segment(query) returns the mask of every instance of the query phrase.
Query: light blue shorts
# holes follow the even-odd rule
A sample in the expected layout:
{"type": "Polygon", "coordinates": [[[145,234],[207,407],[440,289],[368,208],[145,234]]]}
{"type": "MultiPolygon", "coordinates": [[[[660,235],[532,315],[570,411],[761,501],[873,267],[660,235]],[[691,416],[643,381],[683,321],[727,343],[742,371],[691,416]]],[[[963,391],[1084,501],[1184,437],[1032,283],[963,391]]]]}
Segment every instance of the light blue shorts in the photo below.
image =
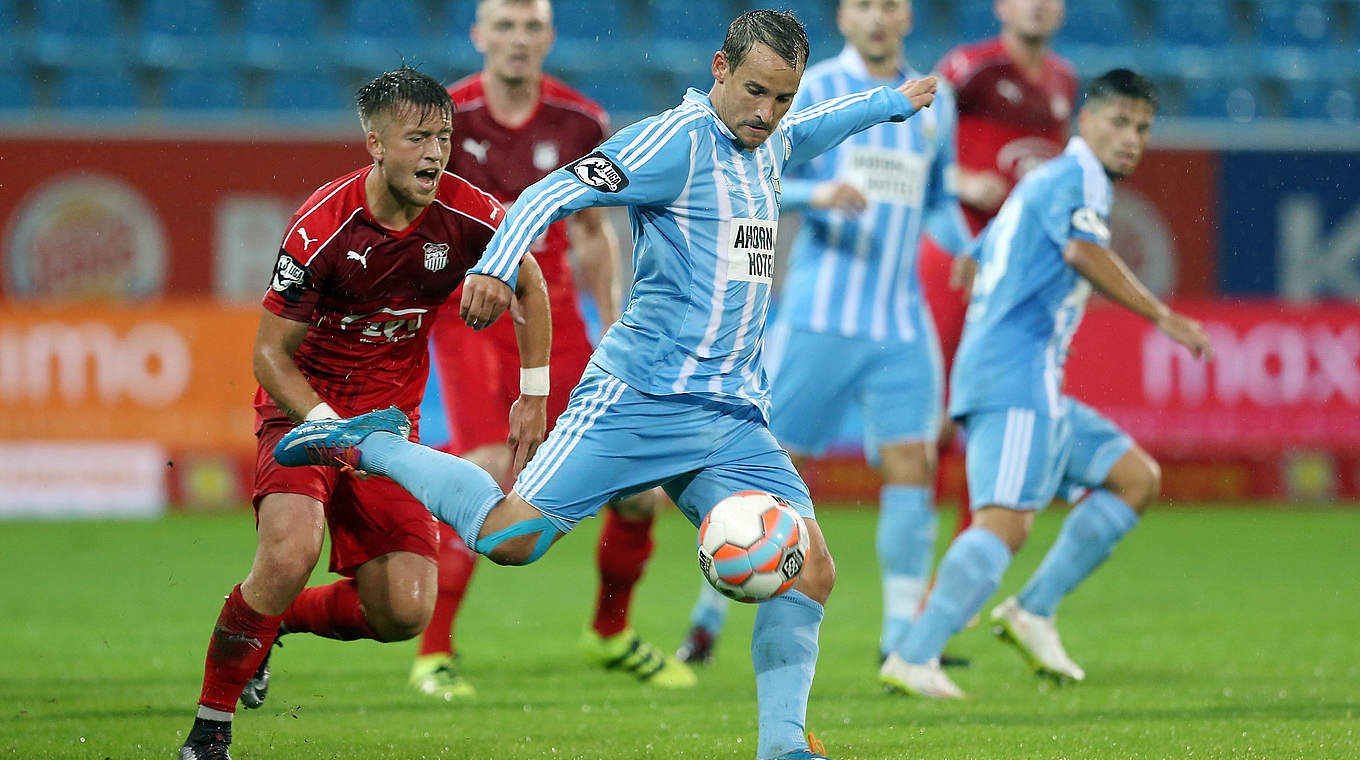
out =
{"type": "Polygon", "coordinates": [[[1091,408],[1069,397],[1063,397],[1064,415],[1053,417],[1025,408],[996,409],[972,413],[961,418],[966,434],[966,469],[970,500],[975,508],[998,506],[1026,510],[1042,510],[1061,489],[1097,487],[1104,482],[1113,466],[1133,445],[1132,439],[1110,421],[1091,408]]]}
{"type": "Polygon", "coordinates": [[[545,515],[563,532],[568,532],[582,519],[595,516],[605,503],[660,485],[696,527],[716,502],[741,490],[761,490],[782,498],[806,518],[815,518],[808,489],[754,407],[734,404],[693,395],[649,395],[637,391],[592,363],[587,369],[552,432],[517,479],[513,490],[545,515]]]}
{"type": "Polygon", "coordinates": [[[873,462],[884,444],[922,441],[930,444],[937,440],[941,421],[944,383],[941,354],[933,325],[927,322],[918,331],[918,340],[881,342],[791,328],[776,330],[772,347],[771,430],[783,446],[800,455],[820,456],[833,441],[853,405],[858,405],[864,425],[864,448],[873,462]]]}

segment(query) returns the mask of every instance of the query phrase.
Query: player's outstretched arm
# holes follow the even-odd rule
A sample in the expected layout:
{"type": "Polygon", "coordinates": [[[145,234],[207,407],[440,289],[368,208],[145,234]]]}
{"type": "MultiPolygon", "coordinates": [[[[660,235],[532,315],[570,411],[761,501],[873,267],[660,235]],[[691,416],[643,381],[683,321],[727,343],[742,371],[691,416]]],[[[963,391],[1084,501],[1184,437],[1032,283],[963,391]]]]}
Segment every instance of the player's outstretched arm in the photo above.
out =
{"type": "Polygon", "coordinates": [[[594,299],[604,330],[619,318],[619,294],[618,271],[619,243],[604,208],[587,208],[579,211],[567,218],[566,223],[572,253],[576,260],[586,289],[594,299]]]}
{"type": "Polygon", "coordinates": [[[256,379],[279,408],[295,422],[300,422],[323,402],[294,362],[293,357],[306,335],[309,324],[282,317],[263,309],[253,351],[253,366],[256,379]]]}
{"type": "Polygon", "coordinates": [[[545,437],[546,421],[546,403],[549,390],[549,363],[551,343],[551,313],[546,284],[540,268],[532,255],[526,255],[521,262],[516,285],[516,297],[523,315],[523,321],[515,324],[522,369],[521,394],[510,410],[508,443],[513,453],[512,475],[517,475],[532,457],[545,437]]]}
{"type": "Polygon", "coordinates": [[[1176,313],[1149,291],[1117,256],[1108,249],[1085,240],[1071,239],[1063,250],[1063,259],[1103,294],[1153,323],[1169,337],[1187,348],[1196,357],[1207,361],[1212,358],[1212,349],[1208,335],[1197,321],[1176,313]]]}
{"type": "Polygon", "coordinates": [[[513,294],[509,284],[497,278],[480,274],[467,274],[463,284],[463,292],[460,303],[460,316],[469,327],[478,330],[488,327],[498,319],[509,306],[513,294]]]}
{"type": "Polygon", "coordinates": [[[898,87],[898,91],[907,96],[916,110],[930,106],[934,101],[935,94],[938,89],[938,79],[934,76],[928,76],[918,80],[908,80],[898,87]]]}

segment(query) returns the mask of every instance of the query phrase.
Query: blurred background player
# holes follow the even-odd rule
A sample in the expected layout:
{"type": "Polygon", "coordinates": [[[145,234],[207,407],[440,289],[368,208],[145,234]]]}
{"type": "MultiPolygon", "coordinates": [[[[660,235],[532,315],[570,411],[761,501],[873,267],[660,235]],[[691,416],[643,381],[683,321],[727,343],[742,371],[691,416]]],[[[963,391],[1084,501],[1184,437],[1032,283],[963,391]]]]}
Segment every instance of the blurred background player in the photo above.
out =
{"type": "MultiPolygon", "coordinates": [[[[1002,26],[998,37],[953,48],[937,65],[937,71],[953,88],[957,111],[958,170],[956,188],[971,234],[976,235],[995,214],[1015,183],[1030,169],[1060,153],[1067,138],[1078,80],[1071,64],[1051,51],[1050,42],[1064,21],[1064,0],[996,0],[994,11],[1002,26]]],[[[950,372],[963,328],[967,298],[958,293],[970,283],[968,273],[953,270],[958,262],[927,239],[920,254],[922,283],[938,332],[947,378],[950,372]]],[[[955,536],[968,527],[971,515],[966,487],[960,497],[955,536]]],[[[948,457],[955,430],[953,422],[946,417],[941,433],[941,454],[948,457]]]]}
{"type": "Polygon", "coordinates": [[[972,526],[953,541],[938,568],[938,583],[918,623],[881,668],[881,680],[891,687],[927,697],[962,698],[963,692],[940,670],[937,658],[944,644],[991,597],[1014,553],[1024,544],[1035,516],[1064,487],[1090,490],[1064,521],[1059,537],[1018,597],[1008,598],[992,611],[993,622],[1039,673],[1079,681],[1085,673],[1064,651],[1053,619],[1058,602],[1103,562],[1159,492],[1160,472],[1157,463],[1116,426],[1089,407],[1062,393],[1063,368],[1092,287],[1150,322],[1198,358],[1211,358],[1209,338],[1197,322],[1174,312],[1149,292],[1110,249],[1108,221],[1114,183],[1133,172],[1146,148],[1158,95],[1152,83],[1131,71],[1117,68],[1091,81],[1078,120],[1079,136],[1070,140],[1063,154],[1024,177],[980,238],[979,266],[951,388],[950,414],[961,422],[967,437],[968,486],[976,512],[972,526]]]}
{"type": "MultiPolygon", "coordinates": [[[[451,132],[452,102],[440,82],[406,67],[376,77],[356,94],[358,110],[373,164],[320,187],[292,218],[282,243],[255,343],[257,465],[254,498],[258,545],[249,575],[227,598],[209,642],[197,717],[179,755],[182,760],[227,759],[236,700],[256,708],[265,700],[269,680],[268,655],[278,634],[306,632],[333,639],[405,640],[424,629],[434,606],[437,550],[437,525],[423,505],[390,480],[327,467],[283,468],[271,456],[275,443],[299,422],[346,417],[393,405],[411,417],[410,435],[417,435],[418,409],[428,375],[428,333],[443,304],[481,254],[505,214],[497,200],[460,178],[445,173],[451,132]],[[303,589],[318,559],[327,527],[331,538],[330,570],[346,578],[324,586],[303,589]]],[[[550,339],[549,308],[541,273],[528,255],[516,290],[525,320],[516,327],[526,367],[547,366],[550,339]]],[[[544,437],[546,395],[525,395],[511,413],[509,432],[522,462],[544,437]]]]}
{"type": "MultiPolygon", "coordinates": [[[[864,419],[866,455],[883,476],[876,545],[882,574],[883,620],[879,649],[882,657],[899,645],[916,615],[933,565],[936,530],[934,499],[936,440],[943,412],[944,377],[933,323],[920,293],[916,253],[921,234],[929,234],[949,250],[962,252],[970,239],[949,180],[955,166],[953,104],[940,96],[932,107],[907,122],[874,126],[783,176],[780,209],[804,211],[766,360],[771,370],[771,431],[796,460],[823,455],[855,405],[864,419]]],[[[906,63],[902,44],[912,25],[910,0],[840,0],[837,25],[848,43],[839,55],[809,68],[792,107],[796,110],[833,98],[921,77],[906,63]]],[[[691,631],[677,655],[686,660],[707,661],[725,616],[726,598],[704,590],[691,616],[691,631]]]]}
{"type": "MultiPolygon", "coordinates": [[[[448,88],[455,104],[450,170],[483,188],[509,206],[524,189],[554,169],[591,151],[608,135],[607,117],[598,105],[541,70],[554,37],[549,0],[480,0],[470,37],[484,59],[484,68],[448,88]]],[[[431,341],[452,436],[449,451],[479,464],[501,482],[511,473],[505,416],[520,390],[518,354],[511,320],[501,320],[479,333],[468,330],[456,319],[444,319],[432,330],[431,341]]],[[[581,315],[567,251],[573,251],[578,270],[606,328],[618,317],[617,241],[603,208],[584,209],[549,227],[531,249],[547,281],[553,320],[552,362],[546,424],[551,430],[594,350],[581,315]]],[[[597,553],[600,582],[593,619],[581,638],[584,653],[594,663],[625,672],[654,685],[685,688],[698,682],[689,667],[644,642],[627,623],[631,596],[652,550],[651,523],[659,496],[651,491],[609,506],[597,553]]],[[[422,692],[447,699],[476,693],[454,665],[454,622],[477,558],[450,528],[441,526],[439,591],[430,624],[423,635],[409,681],[422,692]]]]}

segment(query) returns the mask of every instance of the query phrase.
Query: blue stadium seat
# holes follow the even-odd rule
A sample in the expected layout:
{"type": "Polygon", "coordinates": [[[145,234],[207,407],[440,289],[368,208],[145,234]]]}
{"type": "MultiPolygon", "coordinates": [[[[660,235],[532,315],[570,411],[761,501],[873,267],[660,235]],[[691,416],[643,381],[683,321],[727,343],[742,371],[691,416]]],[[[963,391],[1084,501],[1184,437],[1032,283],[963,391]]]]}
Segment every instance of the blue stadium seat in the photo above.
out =
{"type": "Polygon", "coordinates": [[[219,60],[223,46],[219,30],[222,25],[222,9],[219,0],[144,0],[139,26],[138,53],[143,64],[155,68],[196,68],[219,60]]]}
{"type": "Polygon", "coordinates": [[[1321,119],[1347,125],[1354,124],[1360,117],[1360,108],[1354,88],[1347,87],[1344,82],[1313,81],[1290,84],[1286,89],[1285,106],[1285,115],[1294,118],[1321,119]]]}
{"type": "Polygon", "coordinates": [[[616,126],[622,126],[640,117],[649,115],[674,105],[678,101],[680,93],[665,93],[662,103],[655,102],[660,92],[648,82],[636,77],[603,77],[595,79],[593,85],[583,90],[587,95],[601,104],[609,113],[616,126]]]}
{"type": "Polygon", "coordinates": [[[827,59],[838,54],[843,47],[844,42],[838,31],[836,16],[837,3],[818,0],[785,0],[785,2],[771,3],[769,7],[792,10],[803,23],[807,31],[812,52],[811,57],[814,62],[827,59]]]}
{"type": "Polygon", "coordinates": [[[1080,44],[1101,45],[1116,45],[1127,44],[1133,41],[1133,17],[1125,4],[1116,0],[1104,0],[1100,2],[1073,2],[1066,5],[1066,19],[1058,34],[1060,39],[1080,44]]]}
{"type": "Polygon", "coordinates": [[[19,26],[15,0],[0,0],[0,71],[13,72],[18,65],[19,59],[18,53],[22,42],[27,36],[19,26]]]}
{"type": "Polygon", "coordinates": [[[120,19],[116,0],[40,0],[36,5],[34,19],[35,25],[31,46],[33,59],[42,65],[60,68],[105,68],[122,64],[123,49],[120,19]]]}
{"type": "Polygon", "coordinates": [[[999,33],[1000,23],[995,16],[993,0],[961,0],[953,3],[954,25],[954,37],[960,42],[971,42],[994,36],[999,33]]]}
{"type": "Polygon", "coordinates": [[[1231,42],[1233,35],[1233,18],[1227,0],[1196,0],[1192,2],[1164,1],[1155,3],[1155,37],[1162,42],[1185,45],[1212,46],[1226,45],[1231,42]]]}
{"type": "Polygon", "coordinates": [[[343,13],[343,27],[334,60],[340,65],[374,75],[397,67],[403,60],[409,64],[424,64],[428,46],[419,32],[426,25],[416,0],[346,0],[343,13]]]}
{"type": "Polygon", "coordinates": [[[29,109],[37,105],[31,76],[24,70],[9,68],[0,74],[0,111],[29,109]]]}
{"type": "Polygon", "coordinates": [[[321,0],[244,0],[242,36],[240,44],[240,62],[252,67],[264,69],[296,69],[329,61],[326,46],[317,30],[322,28],[321,0]]]}
{"type": "Polygon", "coordinates": [[[185,112],[215,112],[241,110],[245,105],[245,91],[240,79],[230,69],[218,69],[174,72],[167,77],[162,100],[162,107],[167,110],[185,112]]]}
{"type": "Polygon", "coordinates": [[[55,104],[58,108],[77,111],[92,110],[122,110],[131,111],[139,107],[139,88],[135,78],[129,71],[116,69],[100,70],[73,69],[60,73],[57,82],[55,104]]]}
{"type": "Polygon", "coordinates": [[[1322,47],[1330,42],[1333,16],[1329,6],[1315,0],[1258,0],[1254,17],[1258,38],[1267,45],[1280,46],[1322,47]]]}
{"type": "Polygon", "coordinates": [[[648,4],[650,42],[644,48],[648,66],[654,73],[663,73],[668,69],[703,72],[707,70],[714,52],[720,48],[728,26],[733,18],[732,9],[725,0],[654,0],[648,4]]]}
{"type": "Polygon", "coordinates": [[[1225,119],[1241,123],[1254,121],[1263,115],[1263,105],[1260,90],[1247,80],[1203,79],[1186,80],[1185,115],[1200,118],[1225,119]]]}
{"type": "Polygon", "coordinates": [[[265,80],[263,106],[279,115],[309,115],[317,111],[345,111],[353,108],[353,93],[342,85],[332,76],[318,72],[273,72],[265,80]]]}

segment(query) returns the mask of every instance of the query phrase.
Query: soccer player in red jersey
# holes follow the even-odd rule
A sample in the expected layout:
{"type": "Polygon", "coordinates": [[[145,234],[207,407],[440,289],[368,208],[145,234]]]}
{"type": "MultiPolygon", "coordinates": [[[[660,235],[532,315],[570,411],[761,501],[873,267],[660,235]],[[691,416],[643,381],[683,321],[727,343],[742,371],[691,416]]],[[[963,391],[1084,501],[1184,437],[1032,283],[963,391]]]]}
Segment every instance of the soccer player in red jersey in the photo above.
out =
{"type": "MultiPolygon", "coordinates": [[[[448,88],[455,103],[451,171],[486,189],[508,206],[530,185],[563,164],[591,152],[608,134],[607,118],[600,106],[541,70],[553,40],[552,9],[549,0],[479,0],[471,39],[484,58],[484,68],[448,88]]],[[[432,331],[432,345],[450,425],[449,451],[474,462],[503,482],[510,467],[504,415],[519,389],[514,337],[508,325],[502,323],[475,334],[448,318],[432,331]]],[[[579,311],[568,250],[573,251],[584,288],[591,294],[606,327],[619,316],[616,270],[618,245],[603,208],[585,209],[550,227],[531,248],[548,284],[553,324],[552,379],[546,408],[549,429],[564,409],[594,350],[579,311]]],[[[687,687],[698,682],[689,667],[642,641],[627,622],[631,596],[652,550],[651,526],[658,495],[650,492],[609,505],[597,553],[600,583],[593,620],[582,636],[582,646],[589,659],[658,686],[687,687]]],[[[451,529],[441,525],[439,591],[432,619],[422,638],[409,680],[421,692],[447,699],[474,695],[475,689],[454,667],[454,621],[477,558],[451,529]]]]}
{"type": "MultiPolygon", "coordinates": [[[[995,0],[995,12],[1003,27],[998,37],[953,48],[941,60],[936,69],[955,90],[958,113],[957,138],[959,174],[956,190],[971,231],[975,236],[996,213],[1014,185],[1031,168],[1060,154],[1066,144],[1078,80],[1071,64],[1050,50],[1050,41],[1064,20],[1065,0],[995,0]]],[[[958,292],[971,281],[971,272],[953,271],[966,257],[954,258],[928,241],[920,253],[923,288],[932,310],[948,375],[962,332],[968,294],[958,292]]],[[[972,522],[966,491],[962,490],[956,536],[972,522]]],[[[947,419],[941,435],[942,453],[951,449],[954,427],[947,419]]]]}
{"type": "MultiPolygon", "coordinates": [[[[445,302],[480,256],[506,212],[497,200],[444,169],[450,153],[452,102],[440,82],[405,66],[377,77],[358,91],[356,101],[373,164],[323,185],[299,209],[288,226],[266,297],[254,350],[257,457],[254,497],[258,543],[249,575],[227,597],[210,639],[196,721],[178,756],[183,760],[227,759],[235,703],[258,708],[269,685],[268,655],[278,635],[303,632],[340,640],[367,638],[385,642],[412,638],[425,627],[434,605],[438,530],[428,510],[391,480],[323,467],[283,468],[271,456],[275,443],[299,421],[346,417],[394,405],[416,421],[428,373],[428,333],[445,302]],[[330,569],[344,578],[325,586],[303,588],[320,554],[326,527],[331,537],[330,569]]],[[[551,333],[548,299],[540,269],[528,256],[515,292],[521,311],[516,328],[524,367],[547,371],[551,333]]],[[[516,469],[521,468],[545,436],[546,394],[524,394],[508,414],[516,469]]]]}

